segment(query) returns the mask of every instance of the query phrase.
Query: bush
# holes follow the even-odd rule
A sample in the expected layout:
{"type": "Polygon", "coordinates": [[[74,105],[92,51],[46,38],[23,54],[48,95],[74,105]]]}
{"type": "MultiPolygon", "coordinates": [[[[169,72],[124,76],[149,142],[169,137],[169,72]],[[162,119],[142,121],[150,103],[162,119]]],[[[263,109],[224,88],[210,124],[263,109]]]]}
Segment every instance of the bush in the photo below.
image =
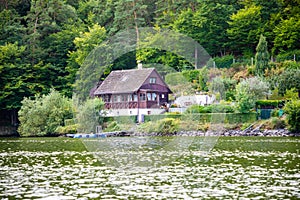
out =
{"type": "Polygon", "coordinates": [[[237,85],[236,90],[236,99],[237,103],[236,104],[236,111],[240,113],[247,113],[251,111],[251,109],[254,109],[256,100],[264,98],[268,93],[269,91],[269,85],[258,77],[254,77],[252,78],[246,79],[242,81],[237,85]]]}
{"type": "Polygon", "coordinates": [[[193,105],[188,108],[185,112],[186,113],[232,113],[234,112],[234,108],[233,107],[229,105],[219,104],[212,104],[214,105],[205,106],[197,105],[193,105]]]}
{"type": "Polygon", "coordinates": [[[259,100],[257,101],[256,102],[256,107],[259,108],[276,108],[283,107],[283,106],[285,102],[284,100],[259,100]]]}
{"type": "Polygon", "coordinates": [[[112,122],[107,122],[109,123],[105,126],[107,126],[104,131],[105,132],[109,132],[120,131],[121,130],[117,122],[115,121],[110,121],[112,122]]]}
{"type": "Polygon", "coordinates": [[[216,66],[216,67],[221,68],[229,68],[233,63],[234,56],[232,55],[225,55],[227,56],[219,57],[215,57],[214,59],[216,66]]]}
{"type": "Polygon", "coordinates": [[[289,130],[292,132],[300,132],[300,100],[294,100],[287,103],[286,104],[284,108],[284,110],[287,115],[287,122],[289,126],[289,130]]]}
{"type": "Polygon", "coordinates": [[[280,119],[277,117],[273,117],[269,119],[262,125],[263,130],[264,129],[280,129],[285,128],[286,125],[284,120],[280,119]]]}
{"type": "Polygon", "coordinates": [[[281,63],[280,62],[280,66],[286,70],[289,69],[298,69],[300,68],[300,64],[299,62],[289,61],[285,61],[281,63]]]}
{"type": "Polygon", "coordinates": [[[159,121],[158,120],[157,128],[156,132],[161,133],[163,135],[172,134],[176,134],[174,133],[178,132],[179,128],[179,120],[171,118],[166,118],[164,119],[163,119],[159,121]]]}
{"type": "Polygon", "coordinates": [[[101,124],[100,122],[102,118],[100,115],[100,111],[102,110],[104,106],[104,102],[100,99],[98,98],[94,98],[96,99],[88,99],[88,100],[84,102],[84,104],[79,106],[78,111],[78,112],[76,115],[76,117],[78,125],[78,132],[83,133],[87,133],[94,132],[96,127],[96,126],[101,124]]]}
{"type": "Polygon", "coordinates": [[[36,96],[35,99],[24,98],[22,102],[22,107],[18,113],[19,117],[20,125],[18,129],[20,136],[37,136],[54,135],[58,127],[64,125],[64,120],[73,117],[73,110],[72,101],[53,89],[52,89],[48,95],[36,96]]]}
{"type": "Polygon", "coordinates": [[[249,123],[243,123],[241,127],[240,126],[240,130],[242,130],[242,131],[247,129],[248,128],[253,124],[249,123]]]}
{"type": "Polygon", "coordinates": [[[186,71],[182,71],[182,74],[186,79],[187,80],[190,82],[193,82],[195,80],[197,81],[199,79],[200,71],[198,70],[184,70],[186,71]]]}
{"type": "Polygon", "coordinates": [[[279,62],[280,62],[288,60],[293,60],[294,58],[294,54],[296,57],[296,61],[300,61],[300,50],[292,50],[294,51],[285,52],[278,55],[277,54],[276,61],[279,62]]]}
{"type": "Polygon", "coordinates": [[[69,134],[73,134],[77,133],[78,124],[71,124],[73,125],[60,126],[56,128],[55,133],[56,133],[60,135],[69,134]]]}

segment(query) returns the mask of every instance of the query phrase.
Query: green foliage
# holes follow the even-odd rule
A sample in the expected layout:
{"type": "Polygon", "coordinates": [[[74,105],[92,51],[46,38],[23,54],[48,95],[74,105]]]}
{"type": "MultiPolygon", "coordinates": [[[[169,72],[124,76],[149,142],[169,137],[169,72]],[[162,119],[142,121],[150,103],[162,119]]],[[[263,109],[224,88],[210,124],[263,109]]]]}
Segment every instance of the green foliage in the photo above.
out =
{"type": "Polygon", "coordinates": [[[261,127],[263,129],[267,129],[271,130],[278,129],[282,129],[286,127],[286,123],[284,119],[278,118],[278,116],[272,116],[270,119],[263,121],[263,123],[261,127]]]}
{"type": "Polygon", "coordinates": [[[207,123],[218,124],[233,124],[244,123],[249,122],[247,123],[252,123],[257,120],[257,114],[255,113],[195,113],[188,113],[183,116],[182,117],[181,119],[185,121],[186,120],[191,120],[191,121],[203,124],[207,123]]]}
{"type": "Polygon", "coordinates": [[[72,104],[71,100],[63,96],[58,92],[54,90],[50,90],[52,91],[47,95],[40,96],[36,96],[35,99],[24,98],[22,102],[22,106],[18,114],[19,115],[20,125],[18,130],[21,136],[36,136],[55,135],[56,129],[60,126],[64,125],[64,120],[72,117],[73,113],[72,104]]]}
{"type": "Polygon", "coordinates": [[[242,130],[242,131],[247,129],[247,127],[248,129],[250,125],[251,127],[251,123],[243,123],[241,127],[240,126],[240,130],[242,130]]]}
{"type": "Polygon", "coordinates": [[[269,65],[269,54],[267,48],[267,43],[266,38],[262,35],[261,34],[259,41],[259,42],[256,48],[255,63],[256,76],[260,76],[264,75],[265,69],[267,69],[269,65]]]}
{"type": "Polygon", "coordinates": [[[219,94],[220,95],[220,99],[225,99],[226,97],[225,90],[225,86],[223,82],[223,79],[219,77],[217,77],[213,79],[209,86],[210,91],[215,94],[219,94]]]}
{"type": "Polygon", "coordinates": [[[298,49],[299,50],[295,50],[283,52],[279,53],[276,57],[276,61],[279,62],[283,62],[287,60],[293,61],[294,59],[294,54],[295,56],[295,61],[298,61],[299,63],[300,59],[300,50],[298,49]]]}
{"type": "MultiPolygon", "coordinates": [[[[174,52],[151,48],[140,49],[129,53],[117,59],[113,58],[109,51],[114,47],[103,44],[104,40],[120,31],[134,29],[133,34],[137,34],[137,42],[140,27],[155,27],[158,33],[161,26],[191,37],[207,50],[214,59],[217,67],[227,68],[232,61],[232,55],[245,64],[250,64],[250,59],[253,55],[259,37],[262,33],[268,38],[268,49],[272,49],[273,56],[279,63],[286,59],[292,60],[295,53],[297,62],[299,59],[299,19],[300,7],[298,1],[226,1],[222,0],[210,1],[199,1],[181,0],[177,1],[149,0],[118,0],[114,1],[102,0],[4,0],[0,5],[0,101],[0,109],[20,109],[22,98],[48,93],[50,88],[54,88],[70,98],[74,88],[82,102],[87,98],[90,90],[99,80],[104,78],[112,69],[126,69],[134,67],[137,58],[146,63],[159,63],[170,67],[176,71],[180,71],[192,69],[191,63],[182,57],[183,48],[179,48],[174,52]],[[100,44],[105,51],[97,51],[93,53],[93,49],[100,44]],[[74,83],[77,74],[83,81],[74,83]],[[82,65],[92,51],[91,59],[82,65]]],[[[180,84],[173,84],[172,89],[176,95],[187,94],[192,94],[198,91],[208,91],[208,81],[214,78],[201,69],[198,78],[191,74],[187,82],[180,84]]],[[[151,45],[155,42],[169,46],[164,37],[156,38],[160,34],[155,34],[144,41],[146,47],[151,45]]],[[[247,73],[243,71],[235,76],[236,81],[254,73],[250,69],[247,73]]],[[[234,99],[233,89],[227,89],[225,84],[225,95],[227,100],[234,99]]],[[[284,95],[286,90],[300,87],[290,86],[284,86],[280,83],[280,94],[284,95]]],[[[272,90],[277,86],[277,74],[273,75],[272,90]]],[[[300,68],[298,63],[289,63],[289,68],[300,68]]],[[[207,67],[211,65],[211,60],[207,67]]]]}
{"type": "MultiPolygon", "coordinates": [[[[288,19],[284,19],[278,24],[274,30],[275,37],[274,42],[273,52],[278,52],[276,51],[282,52],[294,50],[299,50],[300,46],[299,42],[300,38],[300,31],[299,33],[300,27],[300,17],[299,13],[294,16],[289,17],[288,19]]],[[[299,7],[299,4],[296,6],[299,7]]]]}
{"type": "Polygon", "coordinates": [[[174,73],[168,73],[165,78],[165,82],[170,86],[178,85],[181,84],[185,84],[187,83],[187,79],[184,75],[184,74],[180,72],[176,72],[174,73]]]}
{"type": "Polygon", "coordinates": [[[187,80],[190,82],[197,81],[199,78],[201,72],[198,70],[186,70],[182,71],[182,74],[186,79],[187,80]]]}
{"type": "Polygon", "coordinates": [[[289,126],[289,130],[293,132],[299,132],[300,130],[300,100],[293,100],[285,104],[284,110],[287,115],[287,122],[289,126]]]}
{"type": "Polygon", "coordinates": [[[173,93],[173,95],[178,96],[192,94],[194,94],[194,91],[192,83],[188,81],[186,77],[184,76],[182,72],[178,72],[174,73],[170,73],[166,75],[165,80],[168,85],[173,93]]]}
{"type": "Polygon", "coordinates": [[[299,88],[298,90],[295,88],[293,88],[285,91],[287,92],[284,94],[284,99],[291,100],[297,100],[299,97],[299,88]]]}
{"type": "Polygon", "coordinates": [[[74,58],[76,63],[81,66],[88,55],[96,46],[101,44],[104,40],[106,37],[106,32],[105,28],[97,24],[94,24],[93,27],[89,28],[88,32],[81,33],[79,37],[74,38],[74,43],[76,47],[76,51],[70,52],[70,57],[74,58]]]}
{"type": "Polygon", "coordinates": [[[159,121],[158,120],[157,127],[156,132],[157,132],[163,135],[172,134],[176,134],[174,133],[178,132],[179,128],[179,120],[178,120],[171,118],[165,118],[163,119],[159,121]]]}
{"type": "Polygon", "coordinates": [[[230,105],[222,104],[212,104],[214,105],[205,106],[197,105],[193,105],[188,108],[188,109],[184,112],[188,114],[189,113],[232,113],[234,112],[234,108],[230,105]]]}
{"type": "Polygon", "coordinates": [[[199,2],[199,6],[194,7],[198,9],[194,10],[189,7],[181,12],[174,20],[171,25],[174,29],[195,39],[207,50],[210,55],[224,55],[224,50],[227,46],[226,45],[227,35],[225,31],[229,26],[227,22],[229,19],[231,14],[235,12],[234,4],[232,5],[223,1],[211,2],[213,1],[206,1],[204,2],[199,2]]]}
{"type": "Polygon", "coordinates": [[[295,88],[298,90],[298,94],[300,97],[300,69],[286,69],[278,78],[278,84],[279,94],[283,95],[284,94],[285,94],[287,90],[294,88],[295,88]]]}
{"type": "Polygon", "coordinates": [[[110,121],[112,122],[108,122],[108,124],[107,124],[105,129],[104,132],[109,132],[120,131],[121,130],[119,124],[115,121],[110,121]]]}
{"type": "Polygon", "coordinates": [[[283,106],[285,102],[284,100],[259,100],[257,101],[256,102],[256,107],[259,108],[265,108],[270,107],[274,108],[283,107],[283,106]]]}
{"type": "Polygon", "coordinates": [[[213,60],[215,61],[216,67],[221,68],[229,68],[233,63],[234,56],[232,55],[224,55],[226,56],[219,57],[215,57],[213,60]]]}
{"type": "Polygon", "coordinates": [[[101,125],[100,122],[101,122],[103,117],[100,113],[103,109],[104,107],[104,103],[101,99],[97,98],[93,98],[95,99],[90,99],[86,100],[83,104],[78,107],[76,115],[77,122],[78,126],[78,130],[76,130],[80,133],[86,133],[95,132],[96,128],[96,126],[101,125]]]}
{"type": "Polygon", "coordinates": [[[230,40],[230,46],[234,53],[235,51],[242,52],[248,52],[246,51],[254,52],[256,44],[257,41],[261,32],[262,26],[263,25],[261,21],[261,6],[257,6],[253,4],[251,5],[241,9],[236,13],[231,15],[229,23],[229,27],[227,30],[228,35],[230,40]]]}
{"type": "Polygon", "coordinates": [[[236,110],[241,113],[247,113],[251,111],[254,107],[255,106],[255,102],[260,99],[265,98],[269,92],[269,88],[268,84],[257,77],[247,79],[243,80],[237,85],[236,90],[236,110]]]}
{"type": "Polygon", "coordinates": [[[73,134],[77,133],[78,125],[79,124],[71,124],[73,125],[59,126],[56,128],[55,133],[56,133],[60,135],[69,134],[73,134]]]}
{"type": "Polygon", "coordinates": [[[295,69],[293,70],[300,69],[300,62],[296,62],[288,60],[286,61],[284,61],[281,63],[280,64],[281,67],[286,70],[291,69],[295,69]]]}

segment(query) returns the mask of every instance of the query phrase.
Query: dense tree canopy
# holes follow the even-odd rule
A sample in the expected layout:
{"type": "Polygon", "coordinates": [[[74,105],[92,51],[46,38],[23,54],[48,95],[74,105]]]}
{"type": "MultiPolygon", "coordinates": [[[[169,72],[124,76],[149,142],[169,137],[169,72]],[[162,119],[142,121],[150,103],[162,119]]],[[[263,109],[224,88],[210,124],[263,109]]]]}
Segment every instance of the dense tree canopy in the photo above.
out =
{"type": "MultiPolygon", "coordinates": [[[[108,0],[0,0],[0,105],[2,109],[20,108],[22,99],[37,94],[47,94],[51,87],[70,97],[72,94],[76,73],[93,48],[122,30],[134,30],[137,43],[139,39],[139,31],[141,27],[168,28],[191,37],[206,49],[211,56],[220,56],[229,55],[238,58],[253,57],[256,52],[255,48],[262,33],[265,37],[272,57],[299,50],[300,40],[300,6],[298,0],[292,0],[288,1],[276,0],[265,1],[261,0],[249,0],[245,1],[231,0],[205,0],[201,1],[187,0],[149,0],[118,0],[114,1],[108,0]]],[[[191,69],[191,64],[173,52],[167,52],[160,49],[143,49],[137,51],[133,51],[112,62],[112,66],[107,66],[106,73],[113,69],[119,69],[135,67],[136,57],[142,58],[144,63],[160,63],[180,71],[191,69]]],[[[200,84],[203,90],[208,90],[206,82],[206,74],[197,78],[196,82],[200,84]]]]}

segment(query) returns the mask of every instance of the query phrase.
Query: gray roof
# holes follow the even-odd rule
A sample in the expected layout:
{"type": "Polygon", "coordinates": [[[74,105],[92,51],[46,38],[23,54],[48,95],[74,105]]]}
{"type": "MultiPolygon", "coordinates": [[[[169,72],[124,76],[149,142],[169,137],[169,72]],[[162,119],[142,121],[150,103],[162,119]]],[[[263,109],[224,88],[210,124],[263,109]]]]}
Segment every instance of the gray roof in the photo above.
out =
{"type": "Polygon", "coordinates": [[[143,68],[145,69],[140,69],[122,70],[112,71],[109,75],[102,83],[97,89],[94,94],[96,95],[105,94],[110,93],[108,94],[125,93],[129,93],[137,91],[155,69],[153,68],[143,68]]]}

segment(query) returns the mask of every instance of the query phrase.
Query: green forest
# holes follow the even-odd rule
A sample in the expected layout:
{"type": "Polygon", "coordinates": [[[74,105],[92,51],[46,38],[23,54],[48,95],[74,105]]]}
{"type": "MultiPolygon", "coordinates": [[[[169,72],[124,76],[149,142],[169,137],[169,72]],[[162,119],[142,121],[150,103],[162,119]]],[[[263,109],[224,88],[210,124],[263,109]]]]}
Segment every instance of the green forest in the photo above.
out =
{"type": "MultiPolygon", "coordinates": [[[[1,90],[0,99],[0,109],[7,109],[20,108],[22,98],[39,94],[47,94],[52,87],[71,98],[76,73],[85,58],[93,48],[109,37],[124,29],[133,29],[137,27],[158,27],[167,28],[184,34],[194,39],[207,50],[209,54],[217,60],[223,56],[231,56],[238,60],[245,61],[255,56],[256,49],[261,33],[266,37],[270,58],[281,60],[293,59],[294,54],[299,61],[300,37],[300,5],[298,0],[273,0],[269,1],[259,0],[176,0],[119,0],[115,1],[105,0],[0,0],[0,86],[1,90]]],[[[175,68],[178,72],[186,69],[187,63],[182,61],[179,57],[171,53],[156,49],[151,51],[141,50],[148,53],[141,56],[143,63],[160,63],[175,68]]],[[[141,52],[132,52],[120,59],[116,60],[109,70],[120,69],[132,68],[136,66],[136,55],[141,55],[141,52]]]]}
{"type": "Polygon", "coordinates": [[[165,77],[166,81],[170,84],[174,92],[185,93],[201,91],[216,93],[225,100],[242,102],[237,110],[244,112],[251,110],[247,101],[243,103],[246,88],[253,84],[257,84],[262,91],[252,99],[251,106],[255,104],[254,100],[265,98],[274,99],[289,99],[299,93],[300,83],[299,63],[300,57],[300,0],[294,0],[151,0],[0,0],[0,110],[20,110],[24,97],[47,94],[54,89],[67,98],[72,97],[76,76],[85,59],[93,49],[122,30],[138,30],[143,27],[165,28],[185,35],[193,39],[201,45],[212,58],[203,69],[195,70],[193,64],[173,52],[152,48],[139,49],[128,53],[113,61],[111,65],[107,66],[101,78],[113,70],[135,68],[138,59],[145,63],[158,63],[172,68],[177,72],[165,77]],[[181,76],[190,82],[183,87],[180,83],[181,76]],[[267,96],[263,91],[270,91],[267,96]],[[221,88],[223,91],[214,91],[221,88]]]}

